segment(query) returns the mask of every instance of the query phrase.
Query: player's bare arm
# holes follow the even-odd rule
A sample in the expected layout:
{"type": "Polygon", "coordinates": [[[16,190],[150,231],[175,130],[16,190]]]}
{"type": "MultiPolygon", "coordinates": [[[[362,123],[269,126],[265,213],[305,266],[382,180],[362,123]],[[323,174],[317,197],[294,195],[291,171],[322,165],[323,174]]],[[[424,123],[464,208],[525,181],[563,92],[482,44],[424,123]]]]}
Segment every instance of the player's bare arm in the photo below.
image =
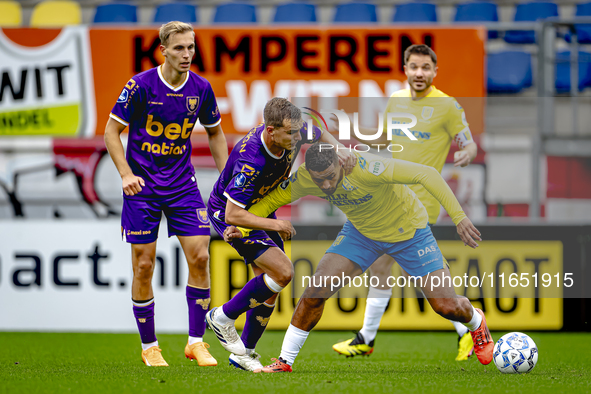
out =
{"type": "Polygon", "coordinates": [[[456,167],[460,166],[461,167],[465,167],[471,163],[475,158],[477,154],[477,146],[474,142],[467,145],[460,150],[454,153],[454,166],[456,167]]]}
{"type": "Polygon", "coordinates": [[[227,142],[220,123],[218,125],[211,127],[204,127],[208,135],[208,139],[209,147],[219,172],[221,173],[224,168],[226,163],[228,159],[228,151],[227,142]]]}
{"type": "Polygon", "coordinates": [[[121,132],[126,128],[126,126],[109,117],[105,131],[104,138],[105,144],[110,155],[122,179],[122,185],[125,195],[132,196],[141,192],[142,188],[145,184],[144,180],[140,177],[134,175],[125,157],[124,149],[120,137],[121,132]]]}
{"type": "Polygon", "coordinates": [[[273,219],[260,217],[251,213],[229,201],[226,204],[225,216],[227,224],[252,229],[270,231],[274,231],[279,232],[283,239],[290,239],[296,234],[295,230],[290,222],[286,220],[273,219]]]}

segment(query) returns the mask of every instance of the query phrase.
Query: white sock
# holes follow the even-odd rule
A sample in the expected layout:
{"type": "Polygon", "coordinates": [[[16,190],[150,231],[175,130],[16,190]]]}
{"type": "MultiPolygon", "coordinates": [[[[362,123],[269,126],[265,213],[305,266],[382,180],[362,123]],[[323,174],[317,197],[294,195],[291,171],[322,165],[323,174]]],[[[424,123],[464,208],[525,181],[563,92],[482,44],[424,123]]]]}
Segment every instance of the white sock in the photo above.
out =
{"type": "Polygon", "coordinates": [[[480,326],[482,322],[482,317],[476,310],[472,305],[473,314],[472,317],[470,321],[466,323],[462,323],[471,331],[476,331],[480,326]]]}
{"type": "Polygon", "coordinates": [[[193,345],[195,343],[199,342],[203,342],[203,339],[200,337],[195,337],[189,336],[188,343],[189,345],[193,345]]]}
{"type": "Polygon", "coordinates": [[[459,322],[450,320],[450,321],[454,326],[456,331],[460,338],[461,337],[462,337],[469,331],[467,327],[463,324],[459,322]]]}
{"type": "Polygon", "coordinates": [[[380,323],[382,317],[385,311],[392,294],[392,289],[390,288],[383,290],[372,287],[369,287],[368,295],[367,296],[363,328],[359,331],[365,340],[366,344],[368,344],[375,339],[380,323]]]}
{"type": "Polygon", "coordinates": [[[154,341],[156,342],[148,343],[142,343],[142,350],[144,351],[152,347],[157,346],[158,346],[158,341],[154,341]]]}
{"type": "Polygon", "coordinates": [[[300,350],[303,346],[309,334],[309,332],[300,329],[290,324],[290,325],[286,332],[282,346],[280,357],[282,359],[291,366],[294,362],[300,350]]]}
{"type": "Polygon", "coordinates": [[[246,351],[246,355],[250,355],[255,352],[255,349],[248,349],[247,347],[246,351]]]}
{"type": "Polygon", "coordinates": [[[213,319],[218,323],[222,325],[225,325],[231,323],[233,324],[235,320],[232,319],[225,315],[225,314],[222,307],[218,307],[213,315],[213,319]]]}

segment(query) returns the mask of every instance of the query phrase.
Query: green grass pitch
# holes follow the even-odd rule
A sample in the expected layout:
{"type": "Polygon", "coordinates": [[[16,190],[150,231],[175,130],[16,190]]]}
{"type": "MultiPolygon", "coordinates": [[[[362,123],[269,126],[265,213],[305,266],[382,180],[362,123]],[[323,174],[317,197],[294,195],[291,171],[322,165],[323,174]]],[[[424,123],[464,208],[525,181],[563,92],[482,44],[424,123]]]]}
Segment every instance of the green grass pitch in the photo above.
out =
{"type": "MultiPolygon", "coordinates": [[[[455,362],[456,333],[431,333],[382,332],[378,334],[375,352],[369,357],[344,358],[330,348],[334,342],[352,337],[348,332],[312,332],[294,365],[294,373],[264,375],[235,370],[228,366],[228,355],[209,330],[205,336],[219,365],[215,367],[200,367],[184,358],[185,335],[158,335],[159,341],[169,368],[148,368],[140,360],[139,335],[130,334],[0,333],[0,393],[236,393],[372,393],[377,392],[456,393],[582,393],[591,391],[591,333],[529,333],[539,347],[539,362],[531,373],[523,375],[502,375],[493,364],[482,366],[474,357],[466,362],[455,362]]],[[[266,363],[279,354],[284,332],[266,332],[257,348],[266,363]]],[[[495,332],[492,337],[499,338],[505,332],[495,332]]]]}

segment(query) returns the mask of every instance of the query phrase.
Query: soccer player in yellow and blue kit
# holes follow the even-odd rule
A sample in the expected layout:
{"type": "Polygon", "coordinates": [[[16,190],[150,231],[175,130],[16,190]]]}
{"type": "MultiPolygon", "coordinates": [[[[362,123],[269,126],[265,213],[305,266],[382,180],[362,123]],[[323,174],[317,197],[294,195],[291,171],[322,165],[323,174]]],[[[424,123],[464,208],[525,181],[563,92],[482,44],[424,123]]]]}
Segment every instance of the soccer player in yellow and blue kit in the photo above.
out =
{"type": "MultiPolygon", "coordinates": [[[[410,88],[394,92],[388,102],[385,113],[408,113],[417,117],[417,124],[409,130],[417,140],[411,140],[400,130],[394,130],[391,143],[404,146],[402,151],[393,153],[394,158],[431,166],[441,173],[453,139],[460,149],[454,156],[454,166],[466,167],[476,156],[477,150],[463,109],[454,98],[447,95],[431,84],[437,73],[437,57],[433,50],[424,44],[410,46],[405,52],[405,70],[410,88]]],[[[392,289],[383,285],[378,288],[370,287],[368,292],[363,327],[354,338],[335,344],[332,349],[345,356],[368,355],[373,352],[374,342],[381,320],[392,294],[392,289]]],[[[440,204],[421,184],[409,185],[428,211],[430,225],[435,224],[440,212],[440,204]]],[[[458,361],[467,360],[473,351],[472,340],[464,324],[452,321],[458,334],[458,361]]],[[[385,284],[395,262],[392,257],[385,255],[376,260],[370,269],[370,275],[379,278],[379,283],[385,284]]],[[[388,143],[387,137],[384,133],[380,139],[374,141],[374,145],[388,143]]],[[[359,128],[363,134],[375,134],[375,130],[359,128]]],[[[400,119],[399,123],[406,123],[409,119],[400,119]]]]}
{"type": "MultiPolygon", "coordinates": [[[[344,212],[348,219],[336,240],[321,260],[312,279],[299,301],[284,339],[280,357],[274,363],[254,372],[291,372],[291,366],[309,333],[321,318],[325,300],[338,291],[343,284],[333,286],[332,277],[354,277],[364,272],[380,255],[389,254],[412,276],[419,279],[418,283],[434,311],[446,318],[461,322],[470,330],[479,362],[486,365],[492,360],[493,342],[482,311],[475,309],[467,298],[456,295],[447,266],[428,225],[428,215],[425,208],[407,184],[421,184],[442,204],[456,225],[459,236],[466,245],[475,248],[481,235],[465,214],[450,188],[436,170],[431,167],[395,159],[385,159],[369,154],[358,154],[358,163],[350,174],[345,176],[343,167],[339,164],[337,154],[331,145],[316,143],[306,151],[305,163],[291,177],[249,210],[249,215],[242,216],[239,225],[252,229],[271,229],[277,220],[266,217],[278,208],[307,195],[313,195],[327,200],[344,212]],[[435,284],[434,277],[438,277],[439,283],[435,284]]],[[[227,228],[224,234],[225,240],[241,237],[250,230],[227,228]]]]}

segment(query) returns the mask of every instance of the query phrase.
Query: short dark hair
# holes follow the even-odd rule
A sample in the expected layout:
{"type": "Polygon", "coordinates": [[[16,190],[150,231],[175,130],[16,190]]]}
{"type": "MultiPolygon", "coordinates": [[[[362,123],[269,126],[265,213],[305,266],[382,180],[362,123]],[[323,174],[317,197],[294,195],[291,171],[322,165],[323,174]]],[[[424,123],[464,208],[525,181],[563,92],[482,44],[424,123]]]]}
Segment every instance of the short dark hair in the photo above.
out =
{"type": "Polygon", "coordinates": [[[283,127],[285,119],[290,119],[292,124],[293,125],[301,120],[301,110],[290,102],[289,100],[279,97],[275,97],[267,102],[264,109],[264,121],[266,126],[283,127]]]}
{"type": "Polygon", "coordinates": [[[305,159],[306,168],[316,172],[320,172],[325,170],[335,163],[338,163],[338,157],[335,148],[330,145],[325,143],[317,142],[309,147],[306,152],[305,159]]]}
{"type": "Polygon", "coordinates": [[[424,44],[419,44],[417,45],[412,45],[405,50],[404,55],[404,59],[405,65],[407,64],[409,59],[412,54],[422,55],[426,55],[430,56],[432,61],[434,65],[437,65],[437,57],[434,51],[428,46],[424,44]]]}

